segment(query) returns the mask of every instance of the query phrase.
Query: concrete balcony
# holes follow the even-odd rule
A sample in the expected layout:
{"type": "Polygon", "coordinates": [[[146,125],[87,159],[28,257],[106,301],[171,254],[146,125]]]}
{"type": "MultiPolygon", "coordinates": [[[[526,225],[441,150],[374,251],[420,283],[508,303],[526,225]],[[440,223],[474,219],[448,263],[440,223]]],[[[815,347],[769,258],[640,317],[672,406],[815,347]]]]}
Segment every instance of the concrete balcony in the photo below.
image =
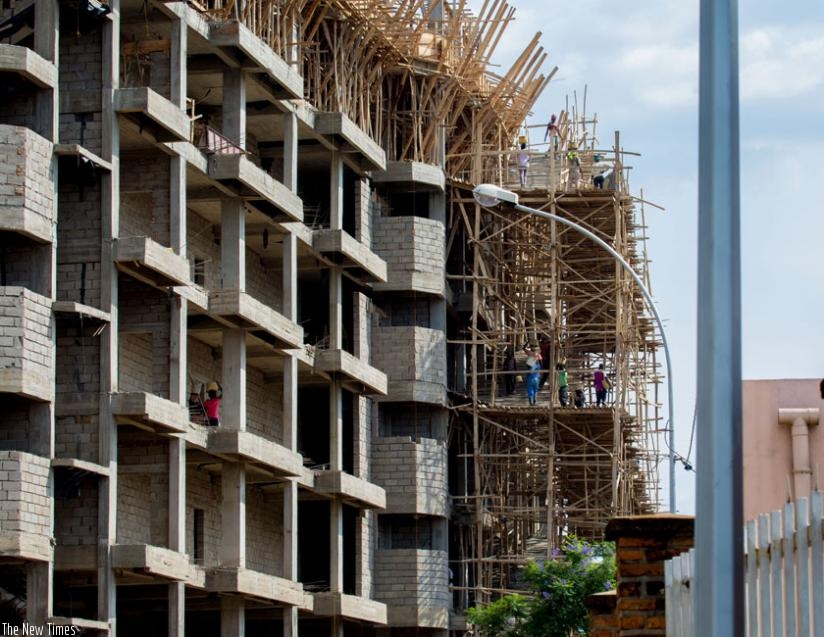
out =
{"type": "Polygon", "coordinates": [[[386,513],[399,514],[445,516],[449,516],[449,501],[446,470],[447,466],[447,452],[444,443],[431,439],[420,439],[417,443],[408,437],[375,438],[372,445],[373,453],[372,473],[374,481],[386,490],[386,513]]]}
{"type": "Polygon", "coordinates": [[[415,192],[427,191],[443,192],[445,188],[445,174],[440,167],[426,163],[406,161],[387,161],[385,170],[372,173],[372,183],[384,184],[390,187],[405,190],[413,188],[415,192]]]}
{"type": "Polygon", "coordinates": [[[314,491],[328,496],[333,496],[352,503],[359,508],[365,508],[384,509],[386,505],[386,493],[382,487],[342,471],[322,470],[315,472],[314,483],[314,491]]]}
{"type": "Polygon", "coordinates": [[[143,580],[147,577],[157,580],[186,581],[193,566],[186,554],[166,548],[146,544],[128,545],[117,544],[112,547],[112,567],[123,571],[120,575],[119,580],[128,579],[132,572],[143,580]]]}
{"type": "Polygon", "coordinates": [[[154,143],[189,141],[191,125],[187,114],[171,102],[148,87],[138,88],[123,88],[115,90],[115,109],[139,136],[148,137],[154,143]]]}
{"type": "Polygon", "coordinates": [[[311,608],[311,598],[305,594],[301,583],[243,568],[231,567],[222,567],[208,570],[206,577],[206,590],[211,593],[235,594],[258,599],[277,602],[290,606],[296,606],[300,608],[311,608]]]}
{"type": "Polygon", "coordinates": [[[387,402],[419,402],[446,406],[446,336],[443,331],[414,326],[386,326],[373,328],[372,339],[372,355],[375,365],[386,373],[389,379],[388,392],[386,397],[376,399],[387,402]]]}
{"type": "Polygon", "coordinates": [[[0,231],[13,232],[42,243],[54,242],[56,232],[54,192],[54,176],[52,168],[52,143],[25,127],[0,125],[0,231]]]}
{"type": "Polygon", "coordinates": [[[238,21],[212,22],[208,41],[213,45],[230,52],[233,58],[239,61],[243,70],[257,75],[259,81],[265,79],[270,88],[269,92],[272,99],[303,99],[303,78],[284,60],[245,26],[238,21]]]}
{"type": "Polygon", "coordinates": [[[282,349],[297,348],[302,346],[303,340],[303,331],[301,327],[247,293],[234,289],[221,289],[210,293],[209,304],[209,311],[229,326],[253,330],[262,330],[270,338],[264,338],[277,348],[282,349]]]}
{"type": "Polygon", "coordinates": [[[0,492],[3,496],[0,506],[0,564],[4,561],[26,560],[49,561],[52,553],[50,544],[52,523],[51,498],[49,483],[50,463],[49,459],[19,451],[0,451],[0,492]]]}
{"type": "Polygon", "coordinates": [[[253,465],[260,471],[280,477],[297,477],[303,474],[303,459],[301,455],[273,442],[249,432],[236,430],[228,430],[221,427],[212,431],[208,436],[207,447],[208,452],[220,456],[231,456],[253,465]]]}
{"type": "Polygon", "coordinates": [[[157,433],[165,433],[169,434],[186,433],[189,427],[189,413],[186,407],[152,394],[143,392],[114,393],[111,398],[111,409],[116,421],[120,425],[130,425],[157,433]]]}
{"type": "Polygon", "coordinates": [[[328,137],[332,145],[344,153],[365,171],[384,170],[386,166],[385,154],[382,148],[344,114],[340,112],[316,112],[314,116],[314,129],[318,134],[328,137]]]}
{"type": "Polygon", "coordinates": [[[383,283],[376,283],[373,287],[376,292],[418,292],[443,297],[445,293],[445,237],[443,224],[439,221],[418,217],[379,217],[374,220],[373,239],[373,249],[387,263],[387,281],[383,283]]]}
{"type": "Polygon", "coordinates": [[[387,608],[385,604],[367,598],[335,592],[314,593],[314,615],[324,617],[338,616],[353,620],[366,622],[374,624],[385,625],[387,621],[387,608]]]}
{"type": "Polygon", "coordinates": [[[387,265],[385,261],[369,249],[369,247],[359,242],[346,232],[342,230],[321,229],[313,231],[313,246],[315,250],[327,256],[334,262],[340,265],[356,278],[368,282],[385,282],[387,278],[387,265]]]}
{"type": "Polygon", "coordinates": [[[0,44],[0,73],[15,75],[27,83],[39,88],[54,88],[57,84],[57,70],[54,64],[45,59],[28,47],[6,44],[0,44]]]}
{"type": "Polygon", "coordinates": [[[236,195],[243,198],[244,202],[255,208],[275,222],[303,221],[303,204],[301,199],[287,188],[253,163],[244,154],[216,154],[209,157],[208,174],[211,179],[220,182],[236,195]]]}
{"type": "Polygon", "coordinates": [[[317,370],[330,373],[334,372],[344,377],[347,381],[365,389],[364,393],[385,395],[387,391],[387,378],[386,374],[344,350],[319,350],[315,356],[314,366],[317,370]]]}
{"type": "Polygon", "coordinates": [[[387,624],[393,627],[413,627],[447,629],[449,625],[450,596],[448,586],[448,557],[446,551],[416,549],[384,549],[376,551],[375,566],[375,597],[388,605],[387,624]]]}
{"type": "Polygon", "coordinates": [[[8,286],[0,288],[0,318],[2,322],[0,329],[0,393],[10,393],[41,401],[52,401],[54,397],[54,373],[51,300],[22,287],[8,286]]]}
{"type": "Polygon", "coordinates": [[[187,259],[175,253],[171,248],[167,248],[147,237],[122,237],[115,240],[114,259],[119,269],[139,280],[156,287],[169,287],[186,285],[190,283],[190,272],[189,263],[187,259]]]}

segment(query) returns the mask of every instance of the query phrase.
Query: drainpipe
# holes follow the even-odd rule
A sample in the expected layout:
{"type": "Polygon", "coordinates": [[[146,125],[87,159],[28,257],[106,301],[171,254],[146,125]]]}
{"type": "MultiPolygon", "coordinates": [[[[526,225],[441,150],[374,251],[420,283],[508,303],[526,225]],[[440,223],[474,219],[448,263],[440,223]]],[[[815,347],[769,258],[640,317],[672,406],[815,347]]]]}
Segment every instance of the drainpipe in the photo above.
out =
{"type": "Polygon", "coordinates": [[[791,425],[792,457],[792,466],[794,499],[810,496],[812,488],[812,474],[809,439],[809,426],[818,424],[820,409],[779,409],[778,414],[779,424],[791,425]]]}

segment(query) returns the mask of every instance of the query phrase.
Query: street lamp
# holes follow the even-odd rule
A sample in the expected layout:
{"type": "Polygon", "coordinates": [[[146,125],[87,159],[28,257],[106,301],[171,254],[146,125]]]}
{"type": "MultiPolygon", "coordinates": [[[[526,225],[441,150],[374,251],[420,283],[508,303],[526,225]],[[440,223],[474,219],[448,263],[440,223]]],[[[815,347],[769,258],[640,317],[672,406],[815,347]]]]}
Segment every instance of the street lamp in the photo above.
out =
{"type": "Polygon", "coordinates": [[[675,512],[675,465],[676,455],[674,449],[674,407],[671,358],[666,335],[662,322],[650,293],[641,279],[628,262],[610,245],[588,229],[573,221],[555,214],[520,205],[517,194],[493,184],[480,184],[473,189],[473,195],[477,203],[483,207],[491,208],[501,205],[511,207],[517,211],[541,217],[559,222],[577,231],[592,240],[609,253],[635,281],[653,315],[661,335],[665,356],[667,371],[669,426],[667,431],[668,443],[669,477],[669,506],[671,514],[675,512]]]}

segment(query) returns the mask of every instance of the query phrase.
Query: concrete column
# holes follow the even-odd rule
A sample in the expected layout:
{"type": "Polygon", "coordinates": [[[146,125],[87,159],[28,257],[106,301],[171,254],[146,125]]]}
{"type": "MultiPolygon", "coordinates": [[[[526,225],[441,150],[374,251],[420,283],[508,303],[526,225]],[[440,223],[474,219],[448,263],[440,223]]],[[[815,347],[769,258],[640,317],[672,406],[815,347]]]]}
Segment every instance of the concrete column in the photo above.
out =
{"type": "Polygon", "coordinates": [[[101,157],[111,163],[112,171],[101,176],[101,309],[110,313],[112,321],[100,336],[100,393],[99,462],[110,470],[109,477],[99,480],[98,518],[97,577],[98,582],[97,619],[110,622],[110,634],[116,635],[116,583],[111,563],[111,545],[116,542],[117,498],[117,427],[111,413],[110,394],[118,389],[118,299],[117,272],[113,263],[112,246],[119,233],[119,124],[114,108],[114,91],[119,87],[120,51],[120,0],[112,0],[109,4],[110,18],[102,23],[102,85],[101,100],[102,142],[101,157]]]}
{"type": "Polygon", "coordinates": [[[223,597],[221,600],[221,637],[245,637],[245,603],[242,598],[228,597],[223,597]]]}
{"type": "Polygon", "coordinates": [[[223,329],[222,368],[222,375],[223,397],[220,407],[220,421],[223,428],[242,431],[246,429],[246,350],[245,333],[243,329],[227,329],[223,329]]]}
{"type": "Polygon", "coordinates": [[[298,270],[297,265],[297,240],[294,233],[290,232],[284,235],[282,247],[283,254],[282,259],[282,312],[285,317],[293,322],[297,322],[298,317],[297,274],[298,270]]]}
{"type": "Polygon", "coordinates": [[[330,228],[337,230],[342,229],[343,223],[343,202],[344,194],[343,190],[344,176],[344,166],[341,154],[336,151],[331,152],[330,169],[330,228]]]}
{"type": "Polygon", "coordinates": [[[245,568],[246,556],[245,552],[246,542],[246,515],[245,504],[246,496],[245,467],[244,463],[224,462],[221,479],[222,487],[222,529],[223,537],[219,552],[220,566],[229,567],[245,568]]]}
{"type": "Polygon", "coordinates": [[[27,587],[26,596],[26,622],[39,628],[45,626],[48,620],[52,615],[53,584],[51,564],[47,562],[31,562],[26,565],[26,583],[27,587]]]}
{"type": "Polygon", "coordinates": [[[245,290],[245,266],[246,262],[245,237],[245,210],[241,200],[227,199],[221,202],[221,258],[222,288],[229,289],[245,290]]]}
{"type": "Polygon", "coordinates": [[[298,167],[298,128],[297,117],[294,112],[288,112],[283,115],[283,183],[292,193],[297,193],[298,167]]]}
{"type": "MultiPolygon", "coordinates": [[[[342,504],[339,499],[333,499],[330,503],[330,588],[331,592],[343,592],[343,519],[342,504]]],[[[330,456],[330,470],[335,471],[341,471],[343,463],[342,452],[342,389],[339,382],[333,382],[330,386],[330,427],[329,434],[330,456]]]]}
{"type": "Polygon", "coordinates": [[[429,218],[433,220],[439,221],[446,226],[446,197],[445,193],[439,192],[434,192],[430,194],[429,201],[429,218]]]}
{"type": "MultiPolygon", "coordinates": [[[[59,6],[57,0],[40,0],[35,3],[34,50],[43,58],[59,66],[59,6]]],[[[59,128],[59,118],[56,90],[38,90],[36,98],[37,122],[37,132],[51,141],[56,142],[59,128]]]]}
{"type": "MultiPolygon", "coordinates": [[[[290,480],[284,485],[283,500],[283,577],[297,582],[298,564],[298,488],[295,480],[290,480]]],[[[284,446],[293,451],[297,451],[298,368],[296,356],[290,355],[283,359],[283,409],[282,414],[283,428],[282,437],[284,446]]],[[[297,249],[296,238],[293,233],[287,233],[283,241],[283,315],[292,321],[297,321],[297,249]]],[[[298,637],[298,613],[296,607],[285,607],[282,616],[284,637],[298,637]]]]}
{"type": "Polygon", "coordinates": [[[366,178],[361,178],[355,184],[355,238],[364,245],[371,248],[372,244],[372,224],[370,200],[370,183],[366,178]]]}
{"type": "Polygon", "coordinates": [[[330,267],[329,272],[329,349],[335,350],[342,349],[342,327],[343,323],[342,306],[342,277],[340,268],[330,267]]]}
{"type": "MultiPolygon", "coordinates": [[[[169,549],[183,553],[186,551],[185,539],[186,529],[186,449],[185,440],[181,438],[170,438],[169,444],[169,549]]],[[[168,585],[168,633],[170,637],[184,637],[185,631],[185,584],[181,582],[175,582],[168,585]]]]}
{"type": "Polygon", "coordinates": [[[226,69],[223,74],[223,93],[222,134],[242,148],[246,149],[246,83],[244,73],[236,69],[226,69]]]}

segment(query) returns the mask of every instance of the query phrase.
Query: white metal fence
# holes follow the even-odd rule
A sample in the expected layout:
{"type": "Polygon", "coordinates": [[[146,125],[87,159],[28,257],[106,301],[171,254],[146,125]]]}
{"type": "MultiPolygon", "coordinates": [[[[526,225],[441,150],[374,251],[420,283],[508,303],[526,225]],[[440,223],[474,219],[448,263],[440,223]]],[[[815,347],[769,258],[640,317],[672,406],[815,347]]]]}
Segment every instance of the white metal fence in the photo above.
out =
{"type": "MultiPolygon", "coordinates": [[[[746,635],[750,637],[824,637],[824,542],[822,538],[822,492],[814,491],[810,497],[786,504],[783,509],[764,514],[746,524],[745,541],[746,635]]],[[[692,600],[692,574],[694,570],[694,550],[665,562],[666,617],[668,637],[693,637],[695,633],[692,600]]]]}

